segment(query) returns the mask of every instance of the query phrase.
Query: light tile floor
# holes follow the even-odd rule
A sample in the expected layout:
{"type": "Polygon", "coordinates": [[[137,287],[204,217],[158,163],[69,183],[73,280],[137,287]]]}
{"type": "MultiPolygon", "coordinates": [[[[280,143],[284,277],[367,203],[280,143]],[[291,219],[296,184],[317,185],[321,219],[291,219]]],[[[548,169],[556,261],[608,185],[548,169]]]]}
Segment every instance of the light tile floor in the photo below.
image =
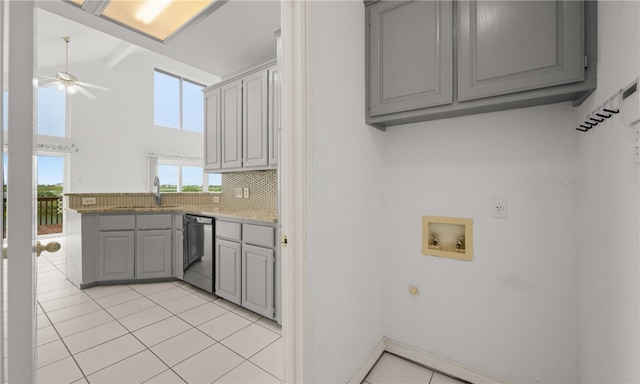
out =
{"type": "MultiPolygon", "coordinates": [[[[157,283],[99,286],[81,290],[72,285],[63,274],[66,269],[65,238],[55,238],[63,246],[59,252],[52,254],[44,253],[38,260],[38,383],[281,383],[283,375],[283,349],[280,326],[276,323],[180,281],[157,283]]],[[[389,353],[383,353],[362,384],[400,383],[459,384],[463,382],[413,363],[389,353]]]]}
{"type": "Polygon", "coordinates": [[[100,286],[79,290],[65,278],[64,238],[61,238],[63,249],[56,254],[43,254],[38,260],[38,382],[45,383],[281,383],[283,372],[281,328],[278,324],[201,290],[179,281],[154,283],[100,286]]]}
{"type": "Polygon", "coordinates": [[[363,382],[363,384],[396,384],[405,383],[428,384],[458,384],[467,383],[464,381],[460,381],[429,369],[392,354],[385,352],[381,356],[363,382]]]}

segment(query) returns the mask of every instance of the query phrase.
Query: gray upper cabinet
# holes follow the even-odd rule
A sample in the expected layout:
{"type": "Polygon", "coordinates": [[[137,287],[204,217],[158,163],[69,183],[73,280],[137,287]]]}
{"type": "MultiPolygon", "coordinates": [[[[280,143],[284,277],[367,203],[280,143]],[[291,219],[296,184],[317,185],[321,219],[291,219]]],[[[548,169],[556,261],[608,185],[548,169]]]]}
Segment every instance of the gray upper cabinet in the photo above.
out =
{"type": "Polygon", "coordinates": [[[596,89],[597,51],[597,2],[577,0],[537,1],[484,1],[480,0],[438,1],[411,1],[381,0],[366,2],[366,83],[367,90],[366,123],[380,129],[394,125],[566,101],[579,105],[596,89]]]}
{"type": "Polygon", "coordinates": [[[370,75],[370,112],[371,116],[452,103],[452,3],[432,1],[386,1],[371,5],[369,18],[370,28],[370,49],[369,53],[370,75]]]}
{"type": "Polygon", "coordinates": [[[458,4],[459,26],[458,65],[458,99],[462,101],[582,81],[584,80],[584,4],[578,1],[461,1],[458,4]]]}
{"type": "Polygon", "coordinates": [[[237,80],[230,83],[223,85],[221,89],[221,150],[221,168],[242,168],[242,80],[237,80]]]}
{"type": "Polygon", "coordinates": [[[280,122],[281,122],[280,105],[280,76],[277,65],[269,68],[269,82],[268,86],[269,92],[268,102],[269,106],[269,119],[268,140],[269,146],[268,150],[269,158],[268,165],[277,165],[279,154],[280,122]]]}
{"type": "Polygon", "coordinates": [[[213,171],[221,169],[221,127],[220,102],[221,88],[216,88],[208,91],[205,95],[205,127],[206,131],[205,136],[206,138],[204,151],[205,157],[205,170],[211,170],[213,171]]]}
{"type": "Polygon", "coordinates": [[[268,166],[268,130],[267,111],[268,89],[268,70],[266,69],[250,74],[243,79],[243,117],[242,121],[243,129],[243,166],[246,168],[268,166]]]}
{"type": "Polygon", "coordinates": [[[205,160],[204,169],[208,172],[230,172],[248,169],[255,170],[273,169],[277,167],[278,136],[280,120],[279,81],[275,59],[240,75],[229,79],[204,90],[205,104],[205,160]]]}

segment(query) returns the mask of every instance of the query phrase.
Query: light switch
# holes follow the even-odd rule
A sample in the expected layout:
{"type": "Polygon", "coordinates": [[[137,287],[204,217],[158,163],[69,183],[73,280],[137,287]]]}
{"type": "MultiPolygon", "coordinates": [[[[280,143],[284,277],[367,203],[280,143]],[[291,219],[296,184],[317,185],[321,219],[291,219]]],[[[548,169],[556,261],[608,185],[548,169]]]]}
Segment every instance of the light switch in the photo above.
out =
{"type": "Polygon", "coordinates": [[[248,198],[249,198],[249,188],[247,187],[246,186],[243,190],[243,194],[245,199],[248,198]]]}

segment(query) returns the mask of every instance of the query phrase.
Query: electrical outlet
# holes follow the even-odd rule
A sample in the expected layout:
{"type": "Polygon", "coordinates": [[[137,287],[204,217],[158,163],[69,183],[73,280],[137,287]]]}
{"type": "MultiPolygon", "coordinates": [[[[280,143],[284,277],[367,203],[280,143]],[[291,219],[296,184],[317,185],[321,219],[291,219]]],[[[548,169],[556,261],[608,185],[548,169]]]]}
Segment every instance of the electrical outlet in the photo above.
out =
{"type": "Polygon", "coordinates": [[[213,202],[216,203],[220,203],[220,197],[218,196],[214,196],[213,198],[213,202]]]}
{"type": "Polygon", "coordinates": [[[83,197],[82,200],[82,205],[96,205],[96,197],[83,197]]]}
{"type": "Polygon", "coordinates": [[[235,193],[235,197],[238,198],[243,198],[243,192],[242,188],[238,187],[237,189],[236,187],[235,193]]]}
{"type": "Polygon", "coordinates": [[[507,217],[507,199],[505,198],[493,198],[492,201],[492,217],[495,218],[499,218],[506,219],[507,217]]]}
{"type": "Polygon", "coordinates": [[[243,190],[243,194],[245,199],[248,198],[249,198],[249,188],[247,187],[246,186],[243,190]]]}

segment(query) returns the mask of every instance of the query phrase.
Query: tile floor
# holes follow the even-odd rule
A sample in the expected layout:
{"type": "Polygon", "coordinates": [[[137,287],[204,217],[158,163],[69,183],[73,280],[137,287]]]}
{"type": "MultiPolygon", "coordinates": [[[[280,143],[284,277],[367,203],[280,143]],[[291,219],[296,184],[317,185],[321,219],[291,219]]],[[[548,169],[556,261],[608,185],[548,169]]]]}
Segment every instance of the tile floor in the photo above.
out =
{"type": "Polygon", "coordinates": [[[282,356],[281,327],[276,323],[180,281],[156,283],[102,286],[79,290],[65,278],[64,239],[59,239],[64,248],[56,254],[43,254],[38,260],[38,382],[49,383],[280,383],[282,379],[282,356]]]}
{"type": "Polygon", "coordinates": [[[429,369],[392,354],[385,351],[376,363],[363,382],[363,384],[398,384],[402,383],[431,384],[458,384],[467,383],[464,381],[460,381],[429,369]]]}
{"type": "MultiPolygon", "coordinates": [[[[101,286],[80,290],[67,281],[64,273],[66,269],[65,238],[55,238],[63,247],[55,254],[44,253],[38,260],[38,383],[282,383],[283,371],[281,327],[276,323],[180,281],[155,283],[101,286]]],[[[384,353],[365,379],[362,384],[400,383],[457,384],[464,383],[391,354],[384,353]]]]}

